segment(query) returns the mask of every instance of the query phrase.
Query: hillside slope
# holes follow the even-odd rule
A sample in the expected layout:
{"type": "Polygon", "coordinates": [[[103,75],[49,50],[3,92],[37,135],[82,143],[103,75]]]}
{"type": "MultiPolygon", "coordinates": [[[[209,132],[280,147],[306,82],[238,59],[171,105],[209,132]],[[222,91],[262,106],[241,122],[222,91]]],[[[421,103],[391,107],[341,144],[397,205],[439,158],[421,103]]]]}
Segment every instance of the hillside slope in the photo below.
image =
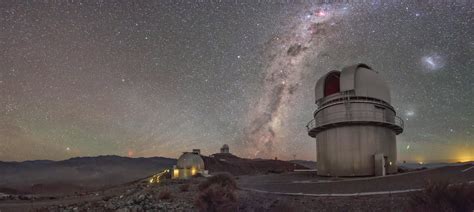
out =
{"type": "Polygon", "coordinates": [[[231,154],[226,154],[218,153],[208,157],[204,156],[203,157],[205,163],[206,169],[210,171],[210,173],[217,172],[226,172],[230,173],[234,175],[251,175],[258,174],[275,173],[279,173],[291,171],[295,169],[307,169],[307,168],[298,164],[293,163],[286,161],[277,160],[261,159],[250,159],[240,158],[236,156],[231,154]]]}
{"type": "Polygon", "coordinates": [[[136,180],[151,175],[164,168],[170,168],[176,164],[176,159],[163,158],[159,157],[145,158],[132,158],[116,156],[100,156],[96,157],[83,157],[73,158],[62,161],[51,161],[45,160],[18,162],[0,162],[0,192],[12,193],[13,190],[19,193],[65,193],[104,187],[111,186],[136,180]]]}

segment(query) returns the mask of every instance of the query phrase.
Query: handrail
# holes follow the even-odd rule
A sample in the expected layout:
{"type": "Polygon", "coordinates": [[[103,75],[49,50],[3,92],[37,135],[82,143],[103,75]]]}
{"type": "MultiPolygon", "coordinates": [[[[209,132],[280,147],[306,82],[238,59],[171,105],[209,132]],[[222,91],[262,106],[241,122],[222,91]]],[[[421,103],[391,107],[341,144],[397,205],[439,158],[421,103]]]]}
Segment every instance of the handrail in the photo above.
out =
{"type": "Polygon", "coordinates": [[[404,124],[403,120],[399,117],[395,115],[390,115],[383,112],[374,111],[366,110],[356,110],[352,111],[341,111],[330,113],[322,112],[321,115],[316,115],[315,119],[311,120],[306,126],[308,131],[312,130],[314,128],[330,124],[345,122],[369,121],[373,122],[384,123],[395,125],[403,129],[404,128],[404,124]]]}
{"type": "MultiPolygon", "coordinates": [[[[374,105],[379,105],[392,111],[395,112],[395,109],[391,106],[383,102],[375,100],[371,100],[367,99],[366,100],[360,99],[353,99],[348,103],[370,103],[374,105]]],[[[326,104],[323,106],[319,107],[313,112],[313,116],[316,116],[316,114],[322,111],[326,108],[333,106],[334,105],[347,103],[343,101],[338,100],[340,101],[331,101],[330,103],[326,104]]]]}
{"type": "Polygon", "coordinates": [[[322,98],[317,101],[317,105],[320,106],[322,106],[332,102],[335,102],[348,99],[363,99],[378,102],[379,102],[390,105],[388,103],[382,100],[372,97],[355,95],[354,93],[339,93],[337,94],[333,94],[322,98]]]}

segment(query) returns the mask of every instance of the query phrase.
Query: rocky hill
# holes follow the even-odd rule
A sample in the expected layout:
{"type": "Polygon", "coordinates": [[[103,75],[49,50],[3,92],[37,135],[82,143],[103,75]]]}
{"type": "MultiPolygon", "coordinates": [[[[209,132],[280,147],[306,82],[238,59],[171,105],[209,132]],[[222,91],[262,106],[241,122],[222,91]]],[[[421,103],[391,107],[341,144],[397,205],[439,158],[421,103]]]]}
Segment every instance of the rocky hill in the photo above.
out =
{"type": "Polygon", "coordinates": [[[208,156],[210,157],[203,156],[206,168],[210,173],[217,172],[226,172],[230,173],[234,175],[251,175],[258,174],[275,173],[279,173],[291,171],[295,169],[308,169],[304,166],[286,161],[277,160],[261,159],[250,159],[240,158],[234,155],[227,153],[218,153],[208,156]]]}
{"type": "Polygon", "coordinates": [[[79,157],[61,161],[53,161],[45,160],[18,162],[0,162],[0,193],[68,193],[112,186],[140,179],[153,174],[162,169],[171,167],[176,164],[176,159],[158,157],[146,158],[132,158],[116,156],[100,156],[96,157],[79,157]]]}
{"type": "MultiPolygon", "coordinates": [[[[63,194],[92,191],[122,184],[145,178],[156,173],[165,168],[172,168],[176,163],[176,159],[158,157],[144,158],[132,158],[116,156],[99,156],[97,157],[79,157],[61,161],[40,160],[20,162],[0,162],[0,193],[17,194],[63,194]]],[[[211,173],[226,172],[236,175],[247,175],[288,172],[294,169],[306,169],[304,166],[286,161],[262,159],[250,159],[240,158],[231,154],[215,154],[210,156],[202,156],[205,162],[206,169],[211,173]]]]}

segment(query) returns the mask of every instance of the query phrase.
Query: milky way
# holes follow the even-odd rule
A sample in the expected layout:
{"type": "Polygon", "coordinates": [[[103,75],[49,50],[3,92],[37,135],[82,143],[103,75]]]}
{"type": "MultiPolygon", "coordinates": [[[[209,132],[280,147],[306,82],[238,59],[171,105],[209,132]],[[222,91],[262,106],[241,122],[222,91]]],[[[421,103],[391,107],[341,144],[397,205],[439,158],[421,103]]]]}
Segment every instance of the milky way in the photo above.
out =
{"type": "Polygon", "coordinates": [[[473,1],[343,1],[327,4],[316,1],[186,1],[180,0],[144,1],[35,1],[2,0],[0,4],[0,160],[62,159],[79,156],[116,155],[135,157],[167,156],[178,157],[182,152],[197,148],[207,155],[217,152],[223,144],[228,144],[232,153],[245,157],[315,159],[315,141],[307,135],[305,127],[316,107],[314,103],[314,87],[316,80],[329,71],[362,62],[379,71],[391,89],[392,103],[398,114],[405,122],[405,132],[397,137],[399,159],[411,161],[456,161],[474,158],[474,84],[473,63],[474,36],[473,1]]]}
{"type": "Polygon", "coordinates": [[[317,56],[324,47],[325,37],[330,36],[330,27],[341,18],[343,11],[328,6],[326,7],[316,6],[310,7],[293,17],[293,21],[285,32],[272,38],[268,44],[267,53],[269,58],[266,65],[263,70],[265,76],[263,82],[263,93],[254,109],[250,111],[249,116],[252,120],[249,128],[245,132],[248,151],[252,157],[271,157],[282,151],[280,142],[282,142],[278,135],[281,130],[281,122],[287,120],[292,101],[296,100],[292,96],[300,86],[301,82],[302,72],[312,71],[303,66],[308,53],[313,57],[317,56]]]}

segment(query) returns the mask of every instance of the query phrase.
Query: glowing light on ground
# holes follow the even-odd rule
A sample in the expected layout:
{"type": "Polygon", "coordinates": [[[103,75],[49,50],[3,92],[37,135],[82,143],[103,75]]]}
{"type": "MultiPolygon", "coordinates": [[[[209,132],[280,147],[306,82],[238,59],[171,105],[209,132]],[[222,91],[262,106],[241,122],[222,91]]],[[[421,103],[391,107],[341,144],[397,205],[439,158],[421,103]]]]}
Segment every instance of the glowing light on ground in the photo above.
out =
{"type": "Polygon", "coordinates": [[[159,173],[154,175],[148,180],[150,184],[159,183],[161,178],[167,173],[171,170],[168,169],[167,169],[163,170],[163,171],[159,173]]]}
{"type": "Polygon", "coordinates": [[[456,157],[455,157],[457,161],[455,162],[465,162],[474,161],[474,155],[470,153],[473,151],[470,152],[469,149],[464,149],[460,151],[456,154],[456,157]]]}

